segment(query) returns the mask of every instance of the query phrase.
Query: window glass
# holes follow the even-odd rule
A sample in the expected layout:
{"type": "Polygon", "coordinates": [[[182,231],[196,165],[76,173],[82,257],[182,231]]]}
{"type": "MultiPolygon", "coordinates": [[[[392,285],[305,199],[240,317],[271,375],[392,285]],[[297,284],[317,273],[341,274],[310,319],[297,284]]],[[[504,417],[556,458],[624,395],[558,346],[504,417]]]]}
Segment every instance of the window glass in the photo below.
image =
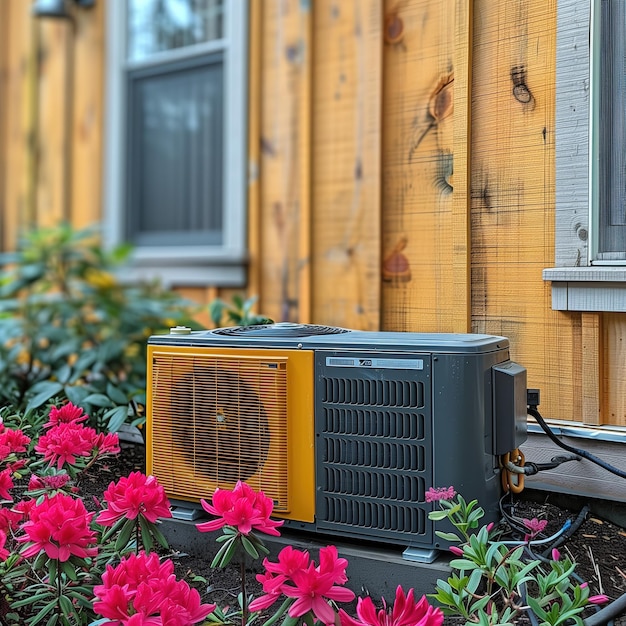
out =
{"type": "Polygon", "coordinates": [[[600,6],[600,35],[598,76],[594,76],[598,89],[598,105],[597,112],[598,142],[597,151],[598,173],[597,179],[598,189],[597,195],[599,228],[598,227],[597,257],[601,260],[626,260],[626,2],[622,0],[602,0],[600,6]]]}
{"type": "MultiPolygon", "coordinates": [[[[156,53],[223,38],[223,0],[128,0],[127,38],[128,42],[127,54],[129,61],[140,61],[156,53]]],[[[121,0],[111,0],[117,2],[121,0]]]]}
{"type": "Polygon", "coordinates": [[[131,72],[129,77],[128,194],[128,239],[137,245],[174,245],[189,244],[222,245],[223,81],[222,55],[218,54],[170,65],[131,72]]]}

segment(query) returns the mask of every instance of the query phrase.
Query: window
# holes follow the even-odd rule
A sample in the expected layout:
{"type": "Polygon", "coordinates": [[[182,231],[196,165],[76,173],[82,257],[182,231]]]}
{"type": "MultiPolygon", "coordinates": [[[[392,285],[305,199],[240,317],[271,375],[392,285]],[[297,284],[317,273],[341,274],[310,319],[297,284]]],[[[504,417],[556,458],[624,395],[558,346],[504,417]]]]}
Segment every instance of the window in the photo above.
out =
{"type": "Polygon", "coordinates": [[[591,262],[597,264],[614,264],[626,261],[626,12],[625,0],[595,0],[592,21],[591,114],[592,125],[591,129],[592,233],[591,262]]]}
{"type": "Polygon", "coordinates": [[[107,108],[105,196],[105,235],[110,244],[126,241],[134,246],[134,258],[128,277],[158,276],[169,284],[202,285],[239,285],[244,283],[246,172],[246,114],[247,92],[246,55],[247,27],[242,0],[118,0],[107,4],[107,108]]]}
{"type": "Polygon", "coordinates": [[[558,310],[589,311],[626,311],[626,37],[626,15],[624,0],[557,0],[556,119],[556,190],[555,267],[543,270],[543,279],[552,283],[552,308],[558,310]]]}

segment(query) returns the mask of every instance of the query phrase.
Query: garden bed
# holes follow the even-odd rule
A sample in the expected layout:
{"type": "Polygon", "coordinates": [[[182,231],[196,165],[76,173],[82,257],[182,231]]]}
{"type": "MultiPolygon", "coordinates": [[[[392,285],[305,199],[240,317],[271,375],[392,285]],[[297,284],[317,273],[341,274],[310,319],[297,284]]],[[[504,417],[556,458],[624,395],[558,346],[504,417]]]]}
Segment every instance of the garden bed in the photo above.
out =
{"type": "MultiPolygon", "coordinates": [[[[591,513],[573,535],[558,549],[578,564],[576,571],[581,578],[589,583],[592,594],[605,594],[613,600],[626,592],[626,530],[591,513]]],[[[174,552],[172,556],[177,568],[177,574],[191,582],[203,593],[205,601],[216,602],[222,606],[235,603],[240,587],[238,567],[229,567],[222,570],[210,568],[210,555],[203,556],[190,549],[189,554],[184,551],[174,552]]],[[[144,469],[144,446],[132,443],[122,443],[122,452],[118,457],[110,459],[96,472],[92,472],[82,480],[81,488],[84,492],[86,502],[91,496],[100,497],[110,482],[130,472],[144,469]]],[[[549,521],[544,533],[550,535],[558,531],[568,519],[574,520],[578,515],[580,509],[570,510],[552,502],[557,498],[541,492],[534,492],[531,499],[521,499],[516,503],[515,512],[519,517],[545,519],[549,521]]],[[[249,574],[251,592],[260,593],[260,587],[253,577],[252,569],[249,574]]],[[[614,621],[615,626],[626,626],[626,615],[614,621]]]]}

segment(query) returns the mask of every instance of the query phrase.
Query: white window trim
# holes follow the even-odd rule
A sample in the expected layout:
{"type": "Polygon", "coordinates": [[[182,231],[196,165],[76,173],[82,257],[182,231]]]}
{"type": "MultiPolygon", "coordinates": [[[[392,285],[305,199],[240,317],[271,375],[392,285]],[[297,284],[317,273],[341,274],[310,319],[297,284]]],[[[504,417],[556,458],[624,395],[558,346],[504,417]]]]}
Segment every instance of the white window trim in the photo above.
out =
{"type": "MultiPolygon", "coordinates": [[[[225,0],[223,49],[224,53],[224,143],[223,216],[224,242],[222,246],[143,247],[134,249],[130,266],[124,270],[124,279],[130,280],[159,278],[168,286],[241,286],[245,284],[247,187],[247,3],[236,0],[225,0]],[[244,51],[237,55],[234,51],[244,51]]],[[[106,113],[104,147],[103,241],[109,248],[123,243],[124,205],[123,175],[125,148],[125,69],[131,65],[126,62],[126,47],[125,0],[117,0],[106,3],[106,113]]],[[[160,60],[174,60],[216,48],[213,41],[154,55],[160,60]]],[[[134,67],[144,64],[135,62],[134,67]]]]}
{"type": "Polygon", "coordinates": [[[556,207],[555,230],[555,267],[543,270],[543,280],[552,282],[552,309],[558,310],[626,312],[626,267],[616,261],[609,264],[592,261],[595,244],[591,243],[596,235],[597,225],[593,223],[592,207],[597,186],[593,184],[592,176],[595,132],[592,121],[593,94],[591,88],[591,65],[596,57],[590,48],[592,21],[599,0],[557,0],[556,124],[556,207]]]}

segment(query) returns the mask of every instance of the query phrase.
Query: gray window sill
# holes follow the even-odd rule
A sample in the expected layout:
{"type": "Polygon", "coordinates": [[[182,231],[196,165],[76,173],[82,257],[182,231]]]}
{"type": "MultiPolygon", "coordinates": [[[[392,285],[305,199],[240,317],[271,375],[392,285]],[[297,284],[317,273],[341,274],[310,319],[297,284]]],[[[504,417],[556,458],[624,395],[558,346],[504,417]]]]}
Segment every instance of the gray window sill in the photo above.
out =
{"type": "Polygon", "coordinates": [[[167,288],[182,287],[245,287],[247,278],[247,262],[239,258],[236,262],[232,260],[204,260],[204,262],[187,262],[183,259],[172,261],[165,259],[158,261],[153,261],[149,264],[135,260],[124,266],[117,274],[120,281],[130,284],[145,281],[157,281],[167,288]]]}
{"type": "Polygon", "coordinates": [[[557,310],[599,312],[626,312],[626,267],[573,267],[551,268],[543,270],[543,280],[552,282],[552,309],[557,310]]]}

